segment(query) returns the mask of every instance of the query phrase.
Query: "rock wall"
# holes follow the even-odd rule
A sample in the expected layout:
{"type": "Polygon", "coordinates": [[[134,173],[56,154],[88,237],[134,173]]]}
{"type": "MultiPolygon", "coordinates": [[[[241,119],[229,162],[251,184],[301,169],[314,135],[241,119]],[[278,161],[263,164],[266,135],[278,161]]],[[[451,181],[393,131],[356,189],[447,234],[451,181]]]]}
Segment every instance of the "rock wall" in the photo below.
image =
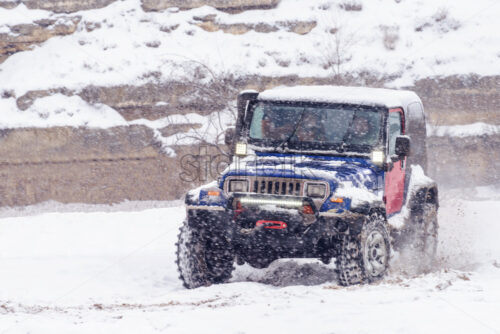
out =
{"type": "MultiPolygon", "coordinates": [[[[0,34],[0,63],[15,53],[28,50],[54,36],[58,36],[72,34],[76,29],[81,17],[71,17],[57,16],[57,13],[71,13],[83,10],[96,9],[106,6],[117,0],[84,0],[80,1],[64,0],[0,0],[0,7],[11,9],[22,3],[30,9],[43,9],[55,13],[48,19],[8,27],[10,32],[0,34]]],[[[281,19],[273,23],[260,23],[250,24],[245,22],[228,24],[218,22],[217,15],[213,14],[202,17],[194,17],[190,23],[210,32],[222,30],[226,33],[239,35],[252,31],[267,33],[282,30],[304,35],[312,31],[318,24],[314,21],[301,21],[281,19]]],[[[184,9],[190,9],[206,5],[230,12],[238,12],[249,9],[261,9],[274,8],[280,0],[217,0],[213,1],[195,0],[142,0],[142,7],[144,11],[161,11],[173,7],[184,9]]],[[[101,23],[83,22],[82,24],[86,31],[90,32],[100,27],[101,23]]],[[[160,29],[166,33],[176,30],[179,24],[171,26],[164,26],[160,29]]],[[[150,47],[155,47],[154,41],[150,47]]]]}
{"type": "Polygon", "coordinates": [[[45,19],[33,22],[32,24],[23,24],[15,25],[10,27],[10,33],[0,33],[0,64],[9,56],[15,53],[22,51],[30,50],[33,46],[44,42],[50,38],[56,36],[68,35],[74,33],[81,18],[78,16],[58,16],[57,18],[51,19],[45,19]]]}
{"type": "Polygon", "coordinates": [[[460,187],[483,186],[495,184],[500,184],[500,141],[500,135],[485,135],[473,137],[430,137],[428,141],[428,150],[429,158],[428,169],[429,175],[437,181],[439,185],[447,187],[460,187]]]}
{"type": "MultiPolygon", "coordinates": [[[[230,76],[218,78],[207,85],[200,85],[196,78],[186,78],[182,81],[150,83],[139,86],[126,85],[107,87],[89,86],[77,91],[72,91],[62,87],[53,89],[29,92],[17,98],[17,105],[20,110],[25,110],[31,106],[36,99],[58,93],[69,95],[78,95],[87,102],[105,104],[115,109],[127,120],[144,118],[152,120],[162,118],[173,113],[180,114],[195,113],[206,115],[212,112],[222,110],[233,103],[238,92],[245,89],[255,89],[259,91],[283,85],[324,85],[328,84],[359,85],[382,87],[386,79],[373,78],[368,76],[363,78],[318,78],[293,76],[277,77],[252,77],[238,78],[230,76]]],[[[413,86],[405,88],[415,91],[423,101],[429,123],[433,125],[443,125],[466,124],[477,122],[500,124],[500,76],[482,77],[470,76],[420,80],[413,86]]]]}
{"type": "Polygon", "coordinates": [[[209,32],[215,32],[221,30],[226,33],[229,33],[235,35],[241,35],[253,30],[254,31],[264,33],[274,32],[283,28],[287,31],[302,35],[308,34],[310,32],[316,27],[317,23],[314,21],[279,21],[272,24],[261,23],[255,24],[240,23],[228,24],[222,24],[212,19],[203,18],[202,22],[201,22],[196,25],[209,32]]]}
{"type": "Polygon", "coordinates": [[[176,147],[177,157],[170,157],[161,152],[150,129],[142,126],[112,128],[107,130],[61,127],[57,128],[4,130],[0,131],[0,206],[22,206],[52,200],[64,203],[103,203],[110,204],[130,200],[172,200],[182,197],[186,190],[206,181],[209,177],[197,177],[196,170],[187,171],[186,177],[181,177],[184,170],[181,165],[183,156],[199,154],[197,148],[183,147],[176,147]]]}
{"type": "MultiPolygon", "coordinates": [[[[125,200],[166,200],[180,198],[187,189],[205,182],[209,177],[189,179],[196,173],[188,172],[188,179],[180,177],[183,172],[182,159],[187,155],[197,156],[199,147],[176,147],[177,157],[170,157],[162,153],[151,129],[139,125],[103,130],[80,128],[63,128],[0,130],[0,206],[32,204],[48,200],[55,200],[63,202],[113,203],[125,200]]],[[[159,71],[145,74],[142,81],[147,83],[135,86],[127,84],[109,87],[91,85],[75,91],[61,86],[44,90],[30,91],[21,96],[0,89],[0,98],[15,98],[20,111],[27,110],[37,99],[56,94],[77,95],[89,103],[101,103],[114,108],[128,121],[143,118],[154,120],[173,114],[197,113],[203,115],[233,106],[237,91],[248,89],[264,90],[282,85],[342,84],[380,87],[395,78],[380,77],[366,73],[353,77],[348,75],[317,78],[292,75],[279,77],[238,77],[234,73],[210,78],[210,74],[196,70],[193,76],[176,81],[165,81],[159,71]]],[[[424,102],[429,123],[433,125],[465,124],[479,121],[500,125],[500,76],[484,77],[470,75],[423,79],[407,89],[416,91],[424,102]]],[[[462,138],[429,137],[429,172],[440,184],[448,186],[471,185],[484,185],[500,182],[500,139],[498,135],[462,138]]],[[[90,32],[98,28],[100,23],[82,22],[80,16],[66,14],[82,10],[101,8],[117,0],[0,0],[0,7],[11,9],[22,3],[32,9],[43,9],[53,12],[48,19],[8,27],[9,33],[0,32],[0,63],[12,54],[28,50],[52,37],[71,34],[80,29],[90,32]]],[[[281,30],[305,35],[317,26],[315,21],[291,21],[281,18],[272,23],[222,23],[215,14],[200,17],[194,16],[189,24],[211,32],[222,31],[229,34],[242,34],[252,31],[266,33],[281,30]]],[[[236,12],[254,8],[273,8],[279,4],[279,0],[142,0],[143,11],[160,11],[175,7],[183,10],[208,5],[225,11],[236,12]]],[[[159,131],[165,137],[200,127],[200,123],[171,124],[159,131]]],[[[166,26],[158,28],[168,34],[179,26],[166,26]]],[[[276,60],[278,65],[285,67],[290,64],[276,60]]]]}
{"type": "Polygon", "coordinates": [[[84,10],[102,8],[117,0],[0,0],[0,7],[2,7],[10,9],[15,7],[21,3],[25,5],[28,9],[41,9],[51,11],[57,13],[70,13],[79,11],[84,10]]]}
{"type": "MultiPolygon", "coordinates": [[[[184,9],[191,9],[207,5],[223,10],[235,10],[239,11],[247,9],[264,8],[271,8],[276,6],[281,0],[142,0],[142,6],[145,11],[159,11],[173,7],[184,9]]],[[[102,8],[118,0],[0,0],[0,7],[11,9],[22,3],[30,9],[39,9],[48,10],[57,13],[70,13],[84,10],[102,8]]]]}
{"type": "MultiPolygon", "coordinates": [[[[177,155],[171,158],[161,151],[151,130],[142,126],[115,127],[105,130],[82,128],[21,129],[0,131],[0,206],[23,206],[51,200],[67,203],[99,203],[110,204],[130,200],[171,200],[181,198],[187,190],[216,178],[226,165],[227,158],[211,147],[174,147],[177,155]]],[[[428,141],[429,163],[428,173],[442,187],[450,187],[498,184],[500,180],[500,135],[464,138],[430,137],[428,141]]]]}
{"type": "Polygon", "coordinates": [[[482,77],[475,75],[467,76],[453,76],[442,78],[432,78],[420,80],[412,87],[407,87],[415,91],[420,95],[429,114],[430,120],[434,125],[467,124],[475,122],[482,122],[496,124],[500,124],[500,76],[488,76],[482,77]]]}
{"type": "Polygon", "coordinates": [[[174,7],[182,9],[191,9],[207,5],[223,10],[241,10],[259,8],[271,8],[277,6],[280,0],[206,0],[142,0],[142,6],[145,11],[158,11],[174,7]]]}
{"type": "Polygon", "coordinates": [[[20,2],[20,0],[0,0],[0,7],[4,8],[9,9],[15,8],[20,2]]]}

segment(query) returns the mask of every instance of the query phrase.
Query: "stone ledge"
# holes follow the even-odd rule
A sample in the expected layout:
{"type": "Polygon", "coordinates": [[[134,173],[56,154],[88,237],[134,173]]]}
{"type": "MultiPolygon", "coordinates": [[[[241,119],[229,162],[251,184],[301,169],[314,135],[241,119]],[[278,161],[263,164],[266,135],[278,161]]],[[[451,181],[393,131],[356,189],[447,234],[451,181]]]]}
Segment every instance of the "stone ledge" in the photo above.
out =
{"type": "MultiPolygon", "coordinates": [[[[117,127],[108,129],[98,129],[59,127],[39,129],[33,128],[5,130],[0,130],[0,206],[24,206],[50,200],[66,203],[99,203],[108,204],[121,202],[127,200],[171,200],[181,198],[187,190],[207,182],[208,177],[201,174],[199,179],[181,177],[184,173],[191,178],[193,170],[182,169],[181,159],[185,156],[194,157],[200,154],[200,148],[193,146],[172,147],[178,155],[175,157],[167,156],[157,147],[153,131],[146,126],[117,127]]],[[[213,155],[219,153],[209,147],[207,153],[213,155]]]]}
{"type": "MultiPolygon", "coordinates": [[[[151,130],[141,126],[112,128],[107,130],[82,128],[60,128],[0,130],[0,206],[21,206],[52,200],[67,203],[117,203],[126,200],[168,200],[177,199],[184,195],[187,190],[195,187],[214,177],[199,173],[199,178],[190,178],[196,174],[198,166],[193,159],[200,154],[215,156],[220,152],[207,150],[194,145],[188,146],[174,147],[177,157],[168,157],[155,148],[154,135],[151,130]],[[189,160],[182,162],[185,156],[189,160]]],[[[500,176],[500,154],[495,150],[500,144],[500,135],[468,138],[430,137],[428,141],[429,165],[429,174],[442,186],[455,186],[458,182],[479,185],[486,185],[497,181],[500,176]]]]}
{"type": "Polygon", "coordinates": [[[60,16],[53,19],[45,19],[36,21],[30,24],[22,24],[10,26],[10,33],[0,33],[0,63],[12,54],[22,51],[30,50],[33,46],[44,42],[50,38],[56,36],[62,36],[71,34],[75,32],[81,19],[81,16],[60,16]]]}
{"type": "Polygon", "coordinates": [[[280,0],[207,0],[142,0],[142,8],[146,11],[161,11],[172,7],[176,7],[185,10],[201,7],[207,5],[221,10],[234,11],[241,11],[251,9],[263,9],[274,8],[279,4],[280,0]]]}
{"type": "Polygon", "coordinates": [[[0,164],[4,165],[25,163],[40,164],[52,162],[56,164],[76,162],[85,162],[130,159],[148,159],[159,155],[159,145],[156,141],[153,130],[144,126],[135,125],[116,127],[105,129],[75,128],[71,127],[35,128],[12,129],[0,131],[0,164]]]}
{"type": "Polygon", "coordinates": [[[7,8],[5,9],[10,9],[14,8],[19,5],[21,1],[19,0],[0,0],[0,7],[7,8]]]}
{"type": "MultiPolygon", "coordinates": [[[[19,110],[25,110],[31,106],[36,99],[55,94],[78,95],[84,100],[91,104],[100,103],[107,105],[119,112],[128,121],[141,118],[153,120],[165,117],[172,114],[178,114],[197,113],[203,115],[222,110],[235,99],[237,92],[246,89],[253,89],[261,91],[278,86],[311,85],[324,85],[339,84],[335,79],[329,78],[299,77],[295,75],[277,77],[252,76],[237,78],[227,78],[223,81],[224,90],[218,91],[210,85],[206,86],[195,82],[163,82],[156,84],[150,83],[139,86],[122,85],[109,87],[89,86],[79,91],[72,91],[64,88],[36,91],[30,91],[16,100],[19,110]]],[[[495,124],[500,124],[500,96],[497,87],[500,76],[491,76],[463,84],[464,80],[458,81],[453,77],[433,80],[427,79],[418,81],[415,86],[405,88],[415,91],[422,98],[430,124],[444,124],[448,125],[472,123],[480,121],[495,124]]],[[[349,85],[362,85],[374,87],[384,87],[384,78],[366,77],[360,78],[346,78],[340,84],[349,85]]],[[[7,98],[9,93],[4,91],[7,98]]]]}
{"type": "Polygon", "coordinates": [[[11,9],[22,3],[29,9],[39,9],[51,11],[57,13],[71,13],[83,10],[96,9],[105,7],[113,2],[117,0],[0,0],[0,7],[11,9]]]}
{"type": "Polygon", "coordinates": [[[442,186],[455,186],[468,184],[477,186],[479,185],[483,186],[497,183],[500,178],[500,153],[497,148],[500,147],[500,135],[486,135],[467,137],[429,137],[427,141],[428,161],[429,176],[436,180],[442,186]]]}
{"type": "Polygon", "coordinates": [[[215,21],[205,20],[204,22],[198,23],[196,25],[208,32],[213,32],[221,30],[227,33],[238,35],[246,33],[252,30],[257,32],[266,33],[275,32],[283,28],[290,32],[302,35],[308,34],[310,32],[316,27],[317,23],[314,21],[280,21],[273,24],[265,23],[252,24],[244,23],[239,23],[229,24],[219,23],[215,21]]]}

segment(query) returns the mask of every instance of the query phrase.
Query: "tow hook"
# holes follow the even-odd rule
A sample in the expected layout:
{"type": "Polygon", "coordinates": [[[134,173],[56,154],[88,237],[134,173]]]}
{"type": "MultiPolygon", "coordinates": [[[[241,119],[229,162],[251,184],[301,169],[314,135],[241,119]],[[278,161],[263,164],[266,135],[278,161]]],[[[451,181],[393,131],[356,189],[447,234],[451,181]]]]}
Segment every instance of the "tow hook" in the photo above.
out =
{"type": "Polygon", "coordinates": [[[282,230],[280,229],[285,229],[288,227],[287,223],[286,223],[282,221],[261,220],[260,220],[258,222],[257,220],[256,227],[258,227],[262,226],[266,229],[277,229],[282,230]]]}

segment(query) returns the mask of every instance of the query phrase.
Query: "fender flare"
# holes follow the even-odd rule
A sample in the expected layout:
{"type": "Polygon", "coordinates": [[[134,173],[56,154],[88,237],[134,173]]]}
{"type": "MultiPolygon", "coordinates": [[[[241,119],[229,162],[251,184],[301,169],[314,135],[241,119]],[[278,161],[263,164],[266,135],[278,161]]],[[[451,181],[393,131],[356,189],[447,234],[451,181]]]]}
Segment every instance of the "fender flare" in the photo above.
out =
{"type": "Polygon", "coordinates": [[[420,209],[421,205],[424,203],[431,203],[439,207],[438,191],[438,187],[436,182],[425,175],[421,167],[417,165],[412,165],[408,174],[410,174],[408,182],[405,181],[405,202],[407,209],[411,211],[420,209]]]}
{"type": "Polygon", "coordinates": [[[352,209],[352,212],[356,213],[360,215],[360,217],[349,224],[349,230],[353,232],[353,234],[359,234],[361,231],[365,222],[365,218],[368,217],[374,213],[378,213],[383,216],[387,222],[387,217],[385,205],[382,201],[374,201],[376,202],[366,203],[366,204],[352,209]]]}
{"type": "Polygon", "coordinates": [[[415,189],[410,194],[408,205],[408,209],[413,211],[414,210],[418,210],[421,208],[422,204],[429,203],[436,205],[436,207],[439,207],[438,191],[437,184],[426,186],[420,186],[415,189]]]}

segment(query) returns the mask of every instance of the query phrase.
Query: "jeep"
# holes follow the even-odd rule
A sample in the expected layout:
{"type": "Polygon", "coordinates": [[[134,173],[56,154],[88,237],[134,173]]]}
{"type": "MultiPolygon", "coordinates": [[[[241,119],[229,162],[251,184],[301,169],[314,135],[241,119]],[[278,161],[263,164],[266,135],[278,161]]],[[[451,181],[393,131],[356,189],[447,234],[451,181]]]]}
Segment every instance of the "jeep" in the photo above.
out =
{"type": "Polygon", "coordinates": [[[263,269],[279,258],[316,258],[327,264],[334,258],[339,284],[346,285],[375,282],[385,276],[393,250],[412,249],[414,261],[425,270],[429,270],[436,252],[438,225],[437,219],[438,192],[436,183],[424,174],[427,166],[425,117],[421,99],[411,91],[354,87],[323,86],[277,87],[263,92],[245,91],[238,95],[236,126],[226,131],[226,143],[231,149],[232,162],[216,181],[188,192],[185,198],[187,216],[180,230],[177,245],[177,264],[184,287],[193,288],[229,281],[236,262],[263,269]]]}

